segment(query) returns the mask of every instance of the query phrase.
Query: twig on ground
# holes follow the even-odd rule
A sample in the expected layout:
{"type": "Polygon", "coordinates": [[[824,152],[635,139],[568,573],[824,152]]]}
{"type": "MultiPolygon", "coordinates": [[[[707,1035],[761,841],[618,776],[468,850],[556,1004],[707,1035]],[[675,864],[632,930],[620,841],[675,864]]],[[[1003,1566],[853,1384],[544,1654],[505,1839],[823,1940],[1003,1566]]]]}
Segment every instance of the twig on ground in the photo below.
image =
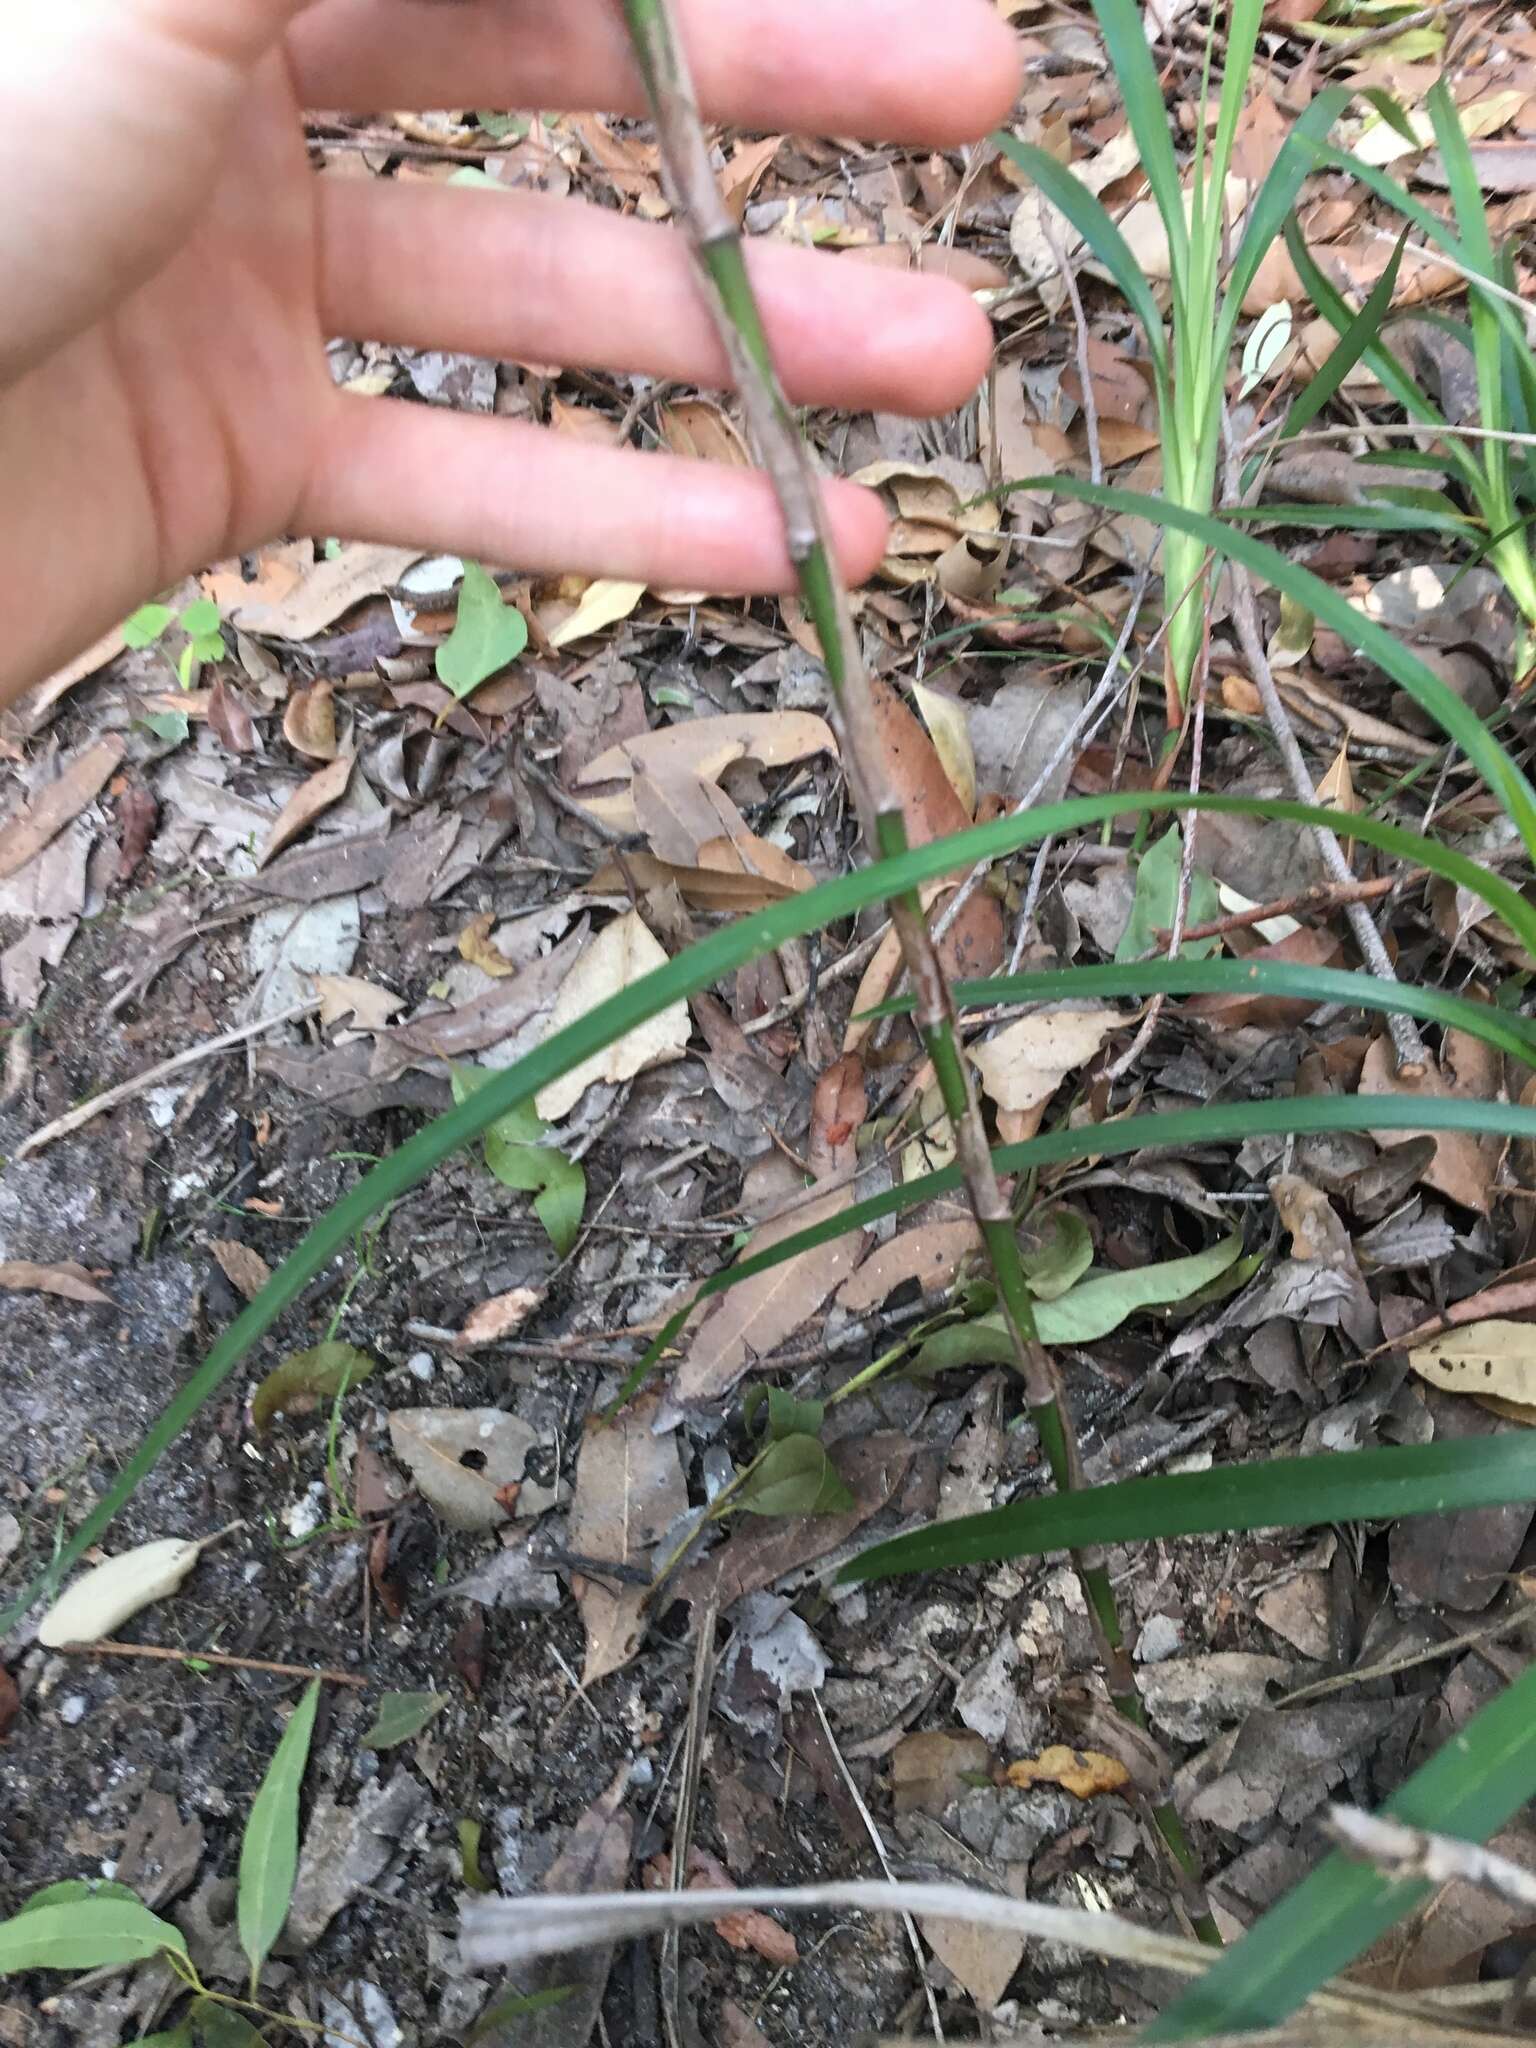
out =
{"type": "Polygon", "coordinates": [[[370,1682],[366,1676],[329,1668],[312,1668],[294,1664],[246,1657],[212,1650],[102,1641],[62,1645],[62,1654],[134,1658],[191,1664],[200,1663],[309,1680],[314,1679],[354,1688],[364,1688],[370,1682]]]}
{"type": "Polygon", "coordinates": [[[1536,1910],[1536,1874],[1481,1844],[1411,1827],[1386,1816],[1372,1815],[1351,1806],[1331,1804],[1320,1824],[1323,1832],[1347,1854],[1368,1863],[1395,1880],[1420,1880],[1437,1886],[1462,1881],[1523,1910],[1536,1910]]]}
{"type": "Polygon", "coordinates": [[[320,1003],[311,1000],[230,1030],[202,1044],[187,1049],[151,1067],[130,1080],[90,1098],[27,1136],[16,1148],[13,1158],[22,1159],[80,1128],[102,1114],[156,1086],[173,1075],[274,1028],[317,1013],[320,1003]]]}
{"type": "Polygon", "coordinates": [[[1280,917],[1294,917],[1313,912],[1322,913],[1356,902],[1368,902],[1390,892],[1395,887],[1430,874],[1430,870],[1414,867],[1399,874],[1343,884],[1316,885],[1281,898],[1185,930],[1185,942],[1224,937],[1280,917]]]}

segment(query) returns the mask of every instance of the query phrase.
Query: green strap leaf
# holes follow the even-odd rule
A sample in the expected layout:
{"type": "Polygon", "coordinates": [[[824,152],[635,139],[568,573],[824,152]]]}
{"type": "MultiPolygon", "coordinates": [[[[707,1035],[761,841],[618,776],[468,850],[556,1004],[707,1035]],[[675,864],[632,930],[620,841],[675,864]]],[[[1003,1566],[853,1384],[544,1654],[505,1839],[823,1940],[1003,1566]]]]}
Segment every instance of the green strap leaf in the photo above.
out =
{"type": "Polygon", "coordinates": [[[845,1565],[839,1577],[853,1581],[1045,1554],[1093,1543],[1111,1544],[1276,1527],[1306,1527],[1338,1521],[1379,1521],[1536,1499],[1536,1432],[1516,1431],[1500,1436],[1265,1461],[1186,1474],[1150,1477],[1085,1489],[1079,1493],[1024,1500],[993,1511],[940,1523],[871,1547],[845,1565]]]}
{"type": "Polygon", "coordinates": [[[252,1805],[242,1839],[238,1871],[237,1922],[242,1946],[250,1963],[252,1996],[256,1995],[263,1966],[287,1918],[297,1869],[299,1801],[320,1693],[320,1680],[311,1680],[290,1718],[252,1805]]]}
{"type": "MultiPolygon", "coordinates": [[[[1279,2025],[1314,1992],[1356,1960],[1396,1922],[1430,1897],[1430,1884],[1395,1880],[1335,1852],[1226,1951],[1202,1980],[1187,1988],[1138,2038],[1147,2042],[1188,2041],[1219,2033],[1279,2025]]],[[[1409,1825],[1481,1842],[1507,1823],[1536,1792],[1536,1667],[1532,1667],[1467,1723],[1385,1803],[1382,1812],[1409,1825]]],[[[1484,1457],[1500,1446],[1525,1439],[1479,1439],[1484,1457]]]]}
{"type": "Polygon", "coordinates": [[[99,1895],[34,1906],[0,1925],[0,1975],[36,1969],[75,1971],[116,1967],[149,1959],[165,1950],[186,1953],[186,1940],[178,1928],[158,1918],[138,1900],[99,1895]]]}

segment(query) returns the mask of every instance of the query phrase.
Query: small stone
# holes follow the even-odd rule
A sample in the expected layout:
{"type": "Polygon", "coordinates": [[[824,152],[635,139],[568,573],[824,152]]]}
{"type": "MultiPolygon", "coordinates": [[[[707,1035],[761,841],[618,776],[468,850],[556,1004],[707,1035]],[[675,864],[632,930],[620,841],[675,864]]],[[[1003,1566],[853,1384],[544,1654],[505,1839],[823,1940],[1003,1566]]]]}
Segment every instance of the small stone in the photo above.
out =
{"type": "Polygon", "coordinates": [[[1175,1654],[1182,1644],[1182,1631],[1178,1623],[1171,1617],[1159,1614],[1149,1618],[1142,1628],[1135,1652],[1138,1661],[1153,1664],[1161,1662],[1175,1654]]]}
{"type": "Polygon", "coordinates": [[[406,1362],[406,1370],[419,1381],[425,1383],[431,1380],[435,1373],[435,1364],[431,1354],[425,1351],[421,1351],[412,1355],[406,1362]]]}
{"type": "Polygon", "coordinates": [[[72,1694],[65,1697],[59,1705],[59,1717],[67,1726],[75,1726],[82,1721],[88,1709],[89,1701],[85,1695],[72,1694]]]}

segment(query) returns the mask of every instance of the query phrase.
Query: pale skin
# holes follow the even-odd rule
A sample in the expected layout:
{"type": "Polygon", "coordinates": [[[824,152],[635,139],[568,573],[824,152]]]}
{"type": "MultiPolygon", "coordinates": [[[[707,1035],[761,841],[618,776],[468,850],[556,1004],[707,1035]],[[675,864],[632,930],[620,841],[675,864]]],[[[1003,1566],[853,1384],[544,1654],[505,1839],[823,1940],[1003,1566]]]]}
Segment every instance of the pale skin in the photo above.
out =
{"type": "MultiPolygon", "coordinates": [[[[762,478],[653,454],[601,449],[530,426],[337,393],[326,372],[324,342],[334,335],[718,383],[725,369],[677,234],[575,202],[320,176],[307,163],[300,110],[477,107],[642,110],[616,0],[70,0],[15,12],[8,23],[0,110],[0,701],[53,671],[146,598],[195,568],[282,534],[344,536],[456,551],[533,572],[581,571],[740,594],[781,590],[792,582],[771,493],[762,478]]],[[[955,146],[1007,115],[1017,83],[1014,43],[988,0],[688,0],[681,10],[707,114],[744,128],[955,146]]],[[[762,244],[752,262],[791,394],[800,403],[929,414],[955,406],[974,388],[989,355],[988,323],[958,286],[762,244]]],[[[884,518],[870,493],[832,484],[831,519],[846,576],[860,581],[879,559],[884,518]]]]}

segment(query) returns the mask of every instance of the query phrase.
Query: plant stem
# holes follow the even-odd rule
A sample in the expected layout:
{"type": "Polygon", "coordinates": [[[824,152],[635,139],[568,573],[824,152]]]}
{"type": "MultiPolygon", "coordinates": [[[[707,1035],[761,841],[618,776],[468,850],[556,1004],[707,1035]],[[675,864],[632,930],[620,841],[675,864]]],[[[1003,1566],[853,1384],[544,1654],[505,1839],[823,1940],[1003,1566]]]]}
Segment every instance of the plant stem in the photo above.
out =
{"type": "MultiPolygon", "coordinates": [[[[720,195],[671,0],[623,0],[631,40],[650,100],[674,212],[691,239],[701,282],[756,445],[778,497],[790,559],[823,651],[842,735],[845,766],[864,837],[879,859],[895,859],[909,850],[904,810],[890,776],[857,632],[828,537],[819,478],[783,392],[744,258],[742,238],[720,195]]],[[[1055,1484],[1063,1492],[1083,1487],[1078,1445],[1053,1362],[1041,1344],[1010,1205],[997,1178],[971,1073],[961,1050],[957,1015],[917,890],[892,899],[891,914],[916,999],[914,1021],[933,1070],[954,1139],[956,1158],[993,1274],[1015,1366],[1055,1484]]],[[[1121,1712],[1140,1723],[1141,1708],[1108,1574],[1096,1552],[1074,1555],[1112,1699],[1121,1712]]],[[[1155,1819],[1187,1886],[1198,1892],[1198,1868],[1176,1813],[1166,1804],[1155,1819]]],[[[1216,1933],[1200,1898],[1190,1897],[1191,1910],[1204,1939],[1216,1933]]]]}

